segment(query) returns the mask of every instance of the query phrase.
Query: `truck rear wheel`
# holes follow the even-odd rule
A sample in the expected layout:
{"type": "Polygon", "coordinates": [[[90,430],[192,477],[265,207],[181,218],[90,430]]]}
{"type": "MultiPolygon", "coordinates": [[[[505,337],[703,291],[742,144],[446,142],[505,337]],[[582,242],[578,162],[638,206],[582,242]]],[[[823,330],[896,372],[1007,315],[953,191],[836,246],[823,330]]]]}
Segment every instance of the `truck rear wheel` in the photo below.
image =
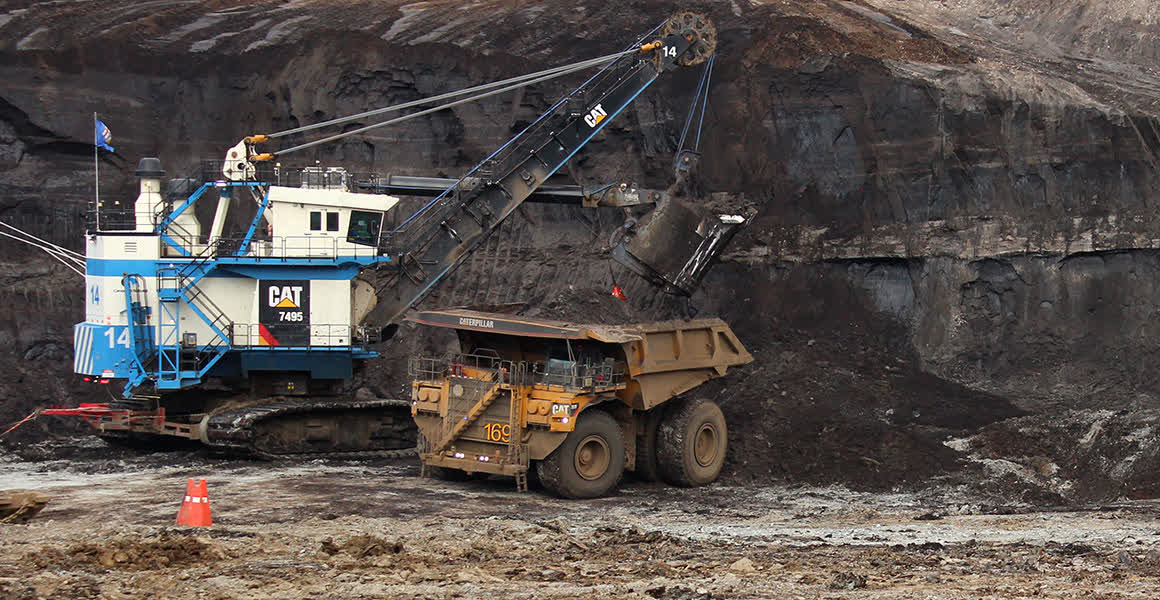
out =
{"type": "Polygon", "coordinates": [[[574,429],[557,449],[536,465],[538,477],[546,489],[555,494],[567,498],[592,498],[605,495],[617,485],[624,471],[625,459],[625,444],[620,426],[608,413],[597,410],[590,410],[581,414],[574,429]]]}
{"type": "Polygon", "coordinates": [[[657,435],[659,423],[664,413],[664,406],[653,409],[645,413],[641,421],[641,431],[636,440],[636,457],[634,475],[644,481],[655,482],[661,479],[656,453],[657,443],[657,435]]]}
{"type": "Polygon", "coordinates": [[[723,414],[716,404],[707,400],[686,400],[670,409],[660,423],[657,434],[657,461],[662,478],[670,484],[686,487],[702,486],[712,482],[718,477],[723,465],[727,449],[727,429],[723,414]]]}

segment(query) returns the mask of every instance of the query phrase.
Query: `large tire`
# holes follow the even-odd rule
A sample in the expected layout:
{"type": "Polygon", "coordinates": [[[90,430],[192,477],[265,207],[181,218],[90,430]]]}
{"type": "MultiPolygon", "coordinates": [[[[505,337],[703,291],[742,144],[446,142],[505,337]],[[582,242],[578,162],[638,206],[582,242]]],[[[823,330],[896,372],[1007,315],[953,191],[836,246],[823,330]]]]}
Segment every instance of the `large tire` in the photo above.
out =
{"type": "Polygon", "coordinates": [[[634,473],[635,477],[641,480],[652,482],[660,481],[661,477],[656,453],[657,445],[657,435],[659,423],[664,413],[664,407],[660,406],[648,411],[641,420],[641,431],[636,440],[636,457],[634,473]]]}
{"type": "Polygon", "coordinates": [[[545,488],[541,481],[539,475],[538,461],[532,461],[526,474],[528,489],[530,490],[540,490],[545,488]]]}
{"type": "Polygon", "coordinates": [[[684,400],[669,409],[660,423],[657,434],[657,461],[662,478],[670,484],[686,487],[702,486],[712,482],[717,478],[723,465],[727,448],[727,429],[723,414],[716,404],[707,400],[684,400]]]}
{"type": "Polygon", "coordinates": [[[609,413],[598,410],[588,410],[581,414],[574,429],[559,447],[543,460],[536,464],[538,478],[548,491],[565,498],[592,498],[605,495],[617,485],[624,471],[626,451],[621,427],[609,413]]]}

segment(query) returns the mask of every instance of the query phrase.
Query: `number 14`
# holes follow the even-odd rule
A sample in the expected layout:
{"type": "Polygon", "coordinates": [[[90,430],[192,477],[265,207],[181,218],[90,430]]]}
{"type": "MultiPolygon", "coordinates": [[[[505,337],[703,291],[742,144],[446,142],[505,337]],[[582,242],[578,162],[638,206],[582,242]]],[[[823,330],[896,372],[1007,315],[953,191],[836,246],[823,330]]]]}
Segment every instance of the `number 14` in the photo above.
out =
{"type": "Polygon", "coordinates": [[[126,348],[130,347],[130,338],[128,328],[122,330],[118,336],[113,328],[105,329],[104,335],[107,336],[109,348],[112,349],[118,344],[126,348]]]}

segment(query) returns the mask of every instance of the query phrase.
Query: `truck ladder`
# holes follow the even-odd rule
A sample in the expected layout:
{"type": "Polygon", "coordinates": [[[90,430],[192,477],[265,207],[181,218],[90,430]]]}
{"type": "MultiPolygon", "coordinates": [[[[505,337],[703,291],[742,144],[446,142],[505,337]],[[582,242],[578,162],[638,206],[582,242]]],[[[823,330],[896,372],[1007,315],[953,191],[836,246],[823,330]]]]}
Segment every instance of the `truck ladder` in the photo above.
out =
{"type": "Polygon", "coordinates": [[[491,386],[485,393],[467,413],[439,442],[431,451],[435,453],[442,453],[456,439],[460,437],[466,429],[474,423],[500,395],[503,385],[500,381],[491,386]]]}
{"type": "MultiPolygon", "coordinates": [[[[508,417],[510,430],[508,454],[510,461],[520,467],[514,475],[517,491],[524,492],[528,491],[528,477],[527,472],[530,464],[526,443],[524,444],[521,417],[525,412],[526,395],[513,393],[509,407],[508,417]]],[[[513,383],[521,384],[528,381],[528,363],[521,361],[514,364],[511,375],[513,383]]]]}

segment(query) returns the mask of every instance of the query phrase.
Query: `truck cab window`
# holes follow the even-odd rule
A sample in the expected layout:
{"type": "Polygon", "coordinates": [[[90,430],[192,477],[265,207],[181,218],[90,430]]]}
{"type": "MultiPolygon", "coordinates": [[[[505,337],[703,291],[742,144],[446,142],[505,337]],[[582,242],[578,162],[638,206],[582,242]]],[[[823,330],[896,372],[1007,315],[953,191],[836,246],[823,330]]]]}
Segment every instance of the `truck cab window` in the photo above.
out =
{"type": "Polygon", "coordinates": [[[382,222],[383,214],[379,212],[358,211],[351,211],[350,221],[348,229],[347,241],[356,244],[372,246],[377,245],[382,222]]]}

